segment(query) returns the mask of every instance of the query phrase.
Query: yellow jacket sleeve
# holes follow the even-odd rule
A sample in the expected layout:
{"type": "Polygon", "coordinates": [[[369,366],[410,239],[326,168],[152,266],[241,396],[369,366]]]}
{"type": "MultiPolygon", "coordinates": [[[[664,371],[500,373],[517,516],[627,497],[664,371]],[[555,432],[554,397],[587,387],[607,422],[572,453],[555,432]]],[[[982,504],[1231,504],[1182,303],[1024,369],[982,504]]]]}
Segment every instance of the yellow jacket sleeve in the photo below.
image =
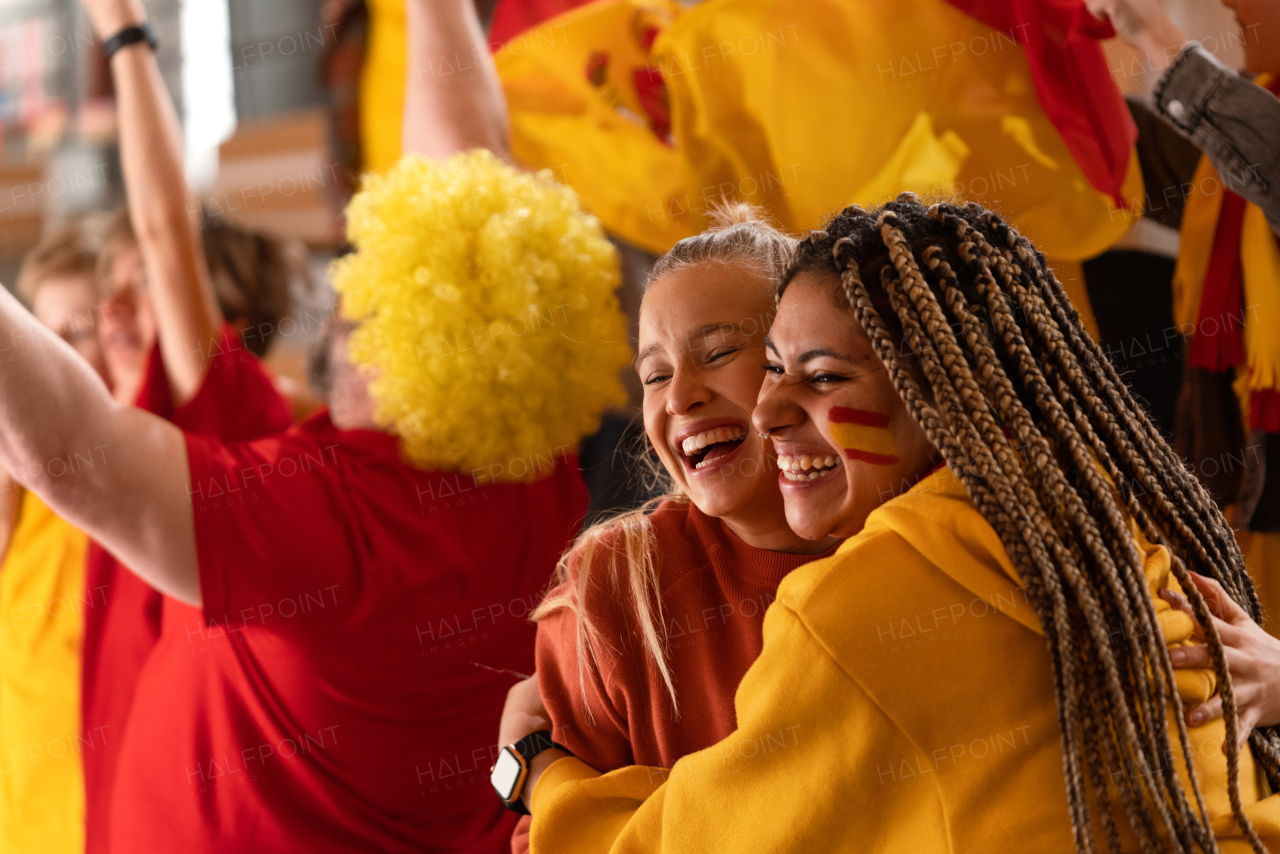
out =
{"type": "MultiPolygon", "coordinates": [[[[765,618],[763,652],[741,682],[736,695],[738,730],[716,745],[680,759],[664,782],[661,769],[627,768],[602,776],[572,758],[550,767],[534,791],[533,853],[878,851],[882,852],[1029,851],[1069,854],[1076,851],[1068,809],[1051,661],[1033,610],[998,537],[968,500],[962,484],[944,469],[871,514],[862,532],[844,543],[834,556],[807,564],[787,576],[765,618]]],[[[1188,731],[1190,752],[1220,851],[1250,851],[1249,841],[1233,819],[1221,720],[1188,731]]],[[[1240,798],[1249,819],[1270,850],[1280,850],[1280,805],[1246,751],[1239,759],[1240,798]]],[[[1170,583],[1168,551],[1145,541],[1135,529],[1135,539],[1146,555],[1144,574],[1153,593],[1170,583]]],[[[1157,598],[1156,611],[1168,643],[1192,642],[1193,623],[1157,598]]],[[[1215,689],[1207,673],[1178,681],[1184,697],[1204,698],[1215,689]]],[[[1142,850],[1119,814],[1121,851],[1142,850]]],[[[1186,784],[1190,783],[1180,745],[1174,743],[1172,755],[1186,784]]]]}
{"type": "Polygon", "coordinates": [[[894,845],[907,844],[903,850],[946,850],[945,821],[932,779],[924,779],[913,791],[901,792],[901,773],[891,757],[913,756],[917,750],[848,673],[842,669],[794,611],[777,602],[766,615],[764,653],[747,674],[737,694],[739,730],[719,744],[681,759],[670,771],[636,766],[601,775],[573,758],[553,764],[540,779],[533,796],[532,851],[562,854],[594,852],[662,852],[839,850],[858,847],[876,851],[879,828],[894,827],[894,845]],[[892,813],[912,817],[912,829],[904,828],[892,813]],[[849,804],[849,810],[830,808],[834,797],[849,804]],[[885,781],[894,781],[894,797],[886,797],[885,781]],[[923,812],[933,811],[936,821],[918,821],[923,812]]]}

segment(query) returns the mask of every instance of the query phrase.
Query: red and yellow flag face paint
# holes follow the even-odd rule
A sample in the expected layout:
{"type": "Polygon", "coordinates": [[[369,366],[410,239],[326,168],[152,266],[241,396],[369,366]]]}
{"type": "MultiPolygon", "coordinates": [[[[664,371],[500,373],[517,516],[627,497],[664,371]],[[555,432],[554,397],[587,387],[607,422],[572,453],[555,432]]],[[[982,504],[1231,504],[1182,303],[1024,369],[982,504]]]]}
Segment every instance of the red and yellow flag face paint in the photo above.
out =
{"type": "Polygon", "coordinates": [[[832,437],[843,450],[847,459],[860,461],[876,465],[893,465],[899,462],[892,433],[888,428],[889,416],[882,413],[846,407],[831,407],[828,417],[828,428],[832,437]]]}

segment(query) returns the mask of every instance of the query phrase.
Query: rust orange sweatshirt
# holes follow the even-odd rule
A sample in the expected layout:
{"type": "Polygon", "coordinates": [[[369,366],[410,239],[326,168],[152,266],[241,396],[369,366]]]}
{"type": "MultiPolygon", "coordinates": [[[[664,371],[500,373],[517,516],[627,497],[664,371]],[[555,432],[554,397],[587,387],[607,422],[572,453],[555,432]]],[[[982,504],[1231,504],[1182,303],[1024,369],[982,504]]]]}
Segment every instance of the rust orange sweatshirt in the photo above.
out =
{"type": "MultiPolygon", "coordinates": [[[[668,663],[675,683],[678,714],[656,664],[643,645],[634,602],[627,587],[619,534],[609,535],[593,554],[592,584],[587,603],[601,638],[596,647],[597,668],[588,663],[580,680],[576,638],[578,620],[570,608],[559,609],[539,623],[537,638],[537,671],[541,693],[552,720],[556,740],[589,765],[603,772],[631,765],[670,767],[681,757],[715,744],[737,729],[733,697],[741,679],[762,650],[764,614],[777,595],[778,584],[795,568],[826,555],[802,555],[769,551],[746,545],[717,518],[708,517],[690,502],[668,500],[650,515],[662,610],[668,641],[668,663]],[[612,588],[608,561],[616,553],[623,584],[620,590],[612,588]]],[[[528,818],[524,820],[513,838],[513,851],[527,851],[528,818]]],[[[570,571],[576,579],[581,553],[570,556],[570,571]]]]}

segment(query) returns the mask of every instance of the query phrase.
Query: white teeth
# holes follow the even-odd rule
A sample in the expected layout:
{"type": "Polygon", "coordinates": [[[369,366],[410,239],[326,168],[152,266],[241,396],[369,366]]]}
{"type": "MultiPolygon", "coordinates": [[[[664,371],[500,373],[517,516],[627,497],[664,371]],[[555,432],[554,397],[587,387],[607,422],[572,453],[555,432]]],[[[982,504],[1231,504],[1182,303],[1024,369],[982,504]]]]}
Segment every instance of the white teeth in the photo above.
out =
{"type": "Polygon", "coordinates": [[[789,481],[800,482],[812,481],[830,474],[835,469],[827,468],[829,469],[817,470],[808,473],[795,471],[785,470],[783,472],[784,477],[789,481]]]}
{"type": "Polygon", "coordinates": [[[746,429],[738,425],[728,425],[703,432],[691,437],[687,438],[682,442],[681,449],[687,457],[710,445],[740,439],[746,437],[746,429]]]}
{"type": "Polygon", "coordinates": [[[779,468],[787,479],[796,482],[814,480],[832,471],[839,461],[835,456],[828,455],[824,457],[812,457],[805,455],[798,456],[778,455],[777,461],[779,468]]]}

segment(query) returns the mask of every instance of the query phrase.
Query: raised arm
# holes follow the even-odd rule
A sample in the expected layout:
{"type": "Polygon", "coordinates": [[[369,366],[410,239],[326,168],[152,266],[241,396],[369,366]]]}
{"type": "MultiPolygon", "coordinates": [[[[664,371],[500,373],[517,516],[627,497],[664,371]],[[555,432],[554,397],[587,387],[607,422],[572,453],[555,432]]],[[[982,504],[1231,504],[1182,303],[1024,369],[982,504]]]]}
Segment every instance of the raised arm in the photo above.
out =
{"type": "Polygon", "coordinates": [[[136,408],[116,403],[97,374],[68,344],[38,322],[4,288],[0,287],[0,339],[11,354],[0,373],[0,465],[20,484],[35,492],[58,514],[89,534],[156,588],[183,601],[198,605],[200,598],[185,443],[181,432],[169,422],[136,408]]]}
{"type": "Polygon", "coordinates": [[[439,159],[473,148],[485,148],[505,159],[509,159],[509,125],[505,97],[472,0],[407,0],[408,52],[406,91],[402,129],[402,151],[439,159]]]}
{"type": "MultiPolygon", "coordinates": [[[[182,139],[178,118],[164,86],[153,52],[143,43],[119,49],[110,63],[117,98],[122,166],[131,220],[144,262],[157,324],[161,355],[177,406],[194,397],[206,373],[222,319],[201,252],[196,203],[183,172],[182,139]]],[[[105,39],[147,18],[140,0],[84,0],[100,39],[105,39]]]]}
{"type": "Polygon", "coordinates": [[[1162,116],[1208,156],[1209,160],[1231,190],[1262,209],[1273,230],[1280,236],[1280,148],[1274,143],[1280,131],[1280,100],[1222,63],[1198,44],[1192,43],[1183,47],[1156,85],[1155,106],[1162,116]]]}
{"type": "MultiPolygon", "coordinates": [[[[1226,178],[1229,188],[1262,209],[1276,234],[1280,234],[1280,150],[1274,143],[1280,131],[1280,100],[1225,65],[1186,36],[1171,20],[1156,0],[1085,0],[1094,15],[1108,15],[1119,36],[1146,55],[1149,66],[1163,72],[1154,90],[1154,106],[1159,115],[1208,156],[1215,169],[1226,178]]],[[[1258,42],[1257,23],[1245,25],[1245,42],[1258,42]]]]}

